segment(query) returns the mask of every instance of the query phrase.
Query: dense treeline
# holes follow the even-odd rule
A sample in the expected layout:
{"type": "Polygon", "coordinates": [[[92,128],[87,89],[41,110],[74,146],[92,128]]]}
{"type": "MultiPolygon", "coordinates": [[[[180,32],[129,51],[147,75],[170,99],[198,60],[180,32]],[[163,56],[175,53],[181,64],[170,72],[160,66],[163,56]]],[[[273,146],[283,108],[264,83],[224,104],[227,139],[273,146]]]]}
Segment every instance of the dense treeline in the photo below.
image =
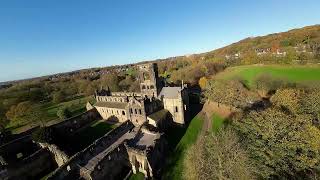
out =
{"type": "MultiPolygon", "coordinates": [[[[135,66],[131,66],[127,68],[111,69],[103,74],[97,74],[95,70],[71,75],[52,78],[42,78],[19,82],[10,87],[0,90],[0,97],[1,101],[0,106],[0,122],[2,131],[10,122],[24,122],[24,124],[37,121],[41,121],[41,117],[46,116],[42,111],[47,110],[42,108],[45,104],[49,104],[53,105],[73,100],[79,97],[92,96],[96,90],[103,88],[109,88],[112,92],[120,91],[139,92],[140,90],[137,70],[135,66]],[[34,117],[36,113],[38,117],[34,117]]],[[[223,64],[210,61],[201,61],[186,59],[176,59],[178,60],[164,61],[158,63],[160,75],[170,84],[180,84],[182,80],[191,85],[197,85],[200,78],[203,77],[213,75],[225,68],[223,64]]],[[[67,107],[63,107],[57,111],[56,116],[58,118],[69,117],[71,113],[69,111],[67,107]]]]}
{"type": "MultiPolygon", "coordinates": [[[[139,84],[136,77],[136,72],[133,68],[121,73],[107,73],[100,76],[95,75],[90,75],[90,73],[82,74],[81,73],[76,76],[66,76],[58,78],[44,78],[22,81],[14,84],[10,87],[0,90],[0,126],[2,131],[10,122],[28,122],[41,121],[41,117],[45,116],[42,111],[46,110],[40,107],[44,105],[49,104],[57,104],[75,99],[79,97],[92,96],[97,89],[109,87],[113,91],[139,91],[139,84]],[[35,114],[40,114],[38,120],[35,114]]],[[[57,117],[69,117],[70,113],[67,115],[61,115],[68,111],[65,106],[57,112],[57,117]]]]}
{"type": "Polygon", "coordinates": [[[189,173],[186,179],[267,179],[317,179],[320,173],[320,82],[304,83],[295,83],[269,78],[265,78],[263,74],[262,77],[257,77],[255,85],[250,88],[241,80],[210,80],[207,84],[205,95],[207,100],[218,102],[228,106],[236,108],[237,112],[230,117],[224,128],[220,129],[220,132],[202,138],[189,153],[192,153],[186,161],[186,166],[194,176],[189,173]]]}

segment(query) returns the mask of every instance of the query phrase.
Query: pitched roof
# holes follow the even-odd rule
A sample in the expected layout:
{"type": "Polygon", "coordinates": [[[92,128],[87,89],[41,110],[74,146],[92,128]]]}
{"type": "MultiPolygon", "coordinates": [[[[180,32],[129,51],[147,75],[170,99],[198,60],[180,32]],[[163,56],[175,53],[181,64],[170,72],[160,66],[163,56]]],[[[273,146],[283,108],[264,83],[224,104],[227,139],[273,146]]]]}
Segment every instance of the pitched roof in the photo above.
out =
{"type": "Polygon", "coordinates": [[[182,88],[180,87],[163,87],[159,95],[159,97],[163,96],[164,98],[175,99],[173,98],[178,98],[180,95],[181,90],[182,92],[182,88]]]}
{"type": "Polygon", "coordinates": [[[108,102],[100,101],[94,104],[96,105],[93,106],[99,107],[103,107],[114,108],[121,109],[125,109],[125,108],[127,105],[127,103],[117,102],[108,102]]]}

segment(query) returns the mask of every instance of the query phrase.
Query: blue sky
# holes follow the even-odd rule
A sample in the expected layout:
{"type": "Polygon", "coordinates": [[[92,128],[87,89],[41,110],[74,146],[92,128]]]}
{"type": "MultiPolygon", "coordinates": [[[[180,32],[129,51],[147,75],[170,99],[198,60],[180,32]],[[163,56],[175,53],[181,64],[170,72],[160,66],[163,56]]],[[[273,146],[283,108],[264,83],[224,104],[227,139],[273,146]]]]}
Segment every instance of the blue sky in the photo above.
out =
{"type": "Polygon", "coordinates": [[[112,1],[100,0],[0,0],[0,82],[4,81],[31,77],[92,67],[100,67],[117,64],[123,64],[172,56],[203,52],[221,47],[250,36],[262,35],[320,23],[320,0],[273,0],[263,1],[245,0],[237,1],[227,0],[223,1],[205,0],[177,0],[116,0],[112,1]]]}

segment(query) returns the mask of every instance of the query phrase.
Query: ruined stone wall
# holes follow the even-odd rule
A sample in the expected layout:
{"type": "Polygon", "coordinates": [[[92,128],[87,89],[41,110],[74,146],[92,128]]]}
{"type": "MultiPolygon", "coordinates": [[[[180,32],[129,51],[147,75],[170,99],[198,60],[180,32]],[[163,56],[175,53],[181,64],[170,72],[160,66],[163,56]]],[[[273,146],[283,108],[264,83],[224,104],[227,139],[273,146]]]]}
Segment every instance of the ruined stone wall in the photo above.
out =
{"type": "Polygon", "coordinates": [[[0,155],[8,164],[13,163],[19,160],[16,155],[21,156],[21,158],[24,158],[32,154],[41,148],[35,143],[33,143],[30,135],[26,135],[28,136],[25,136],[10,142],[1,146],[0,149],[0,155]]]}
{"type": "Polygon", "coordinates": [[[40,149],[33,154],[26,158],[20,161],[15,164],[13,164],[6,166],[7,172],[7,177],[9,180],[13,180],[17,179],[21,180],[34,179],[39,179],[51,171],[56,167],[56,165],[52,158],[51,154],[45,149],[40,149]]]}
{"type": "Polygon", "coordinates": [[[131,164],[129,163],[128,156],[125,146],[121,143],[118,147],[114,147],[112,151],[109,152],[107,156],[99,162],[98,166],[95,167],[95,168],[88,177],[82,176],[86,179],[105,180],[103,179],[114,180],[121,179],[120,175],[125,175],[127,170],[131,169],[131,164]]]}
{"type": "Polygon", "coordinates": [[[111,92],[111,95],[114,96],[129,96],[129,97],[133,95],[134,93],[134,97],[135,96],[141,97],[143,95],[141,93],[133,92],[111,92]]]}
{"type": "Polygon", "coordinates": [[[109,108],[107,107],[96,107],[97,110],[102,117],[104,119],[113,121],[126,122],[124,121],[128,120],[128,113],[126,109],[109,108]]]}
{"type": "Polygon", "coordinates": [[[164,98],[163,101],[164,105],[164,109],[167,109],[172,115],[172,117],[174,122],[182,125],[186,123],[187,119],[189,116],[189,110],[190,112],[189,105],[189,100],[188,95],[186,90],[183,90],[178,98],[164,98]]]}
{"type": "Polygon", "coordinates": [[[96,100],[98,101],[111,102],[124,102],[122,103],[128,102],[127,97],[128,96],[96,96],[96,100]]]}
{"type": "Polygon", "coordinates": [[[42,148],[46,148],[52,155],[54,157],[55,161],[59,167],[61,166],[68,161],[69,157],[65,152],[59,149],[59,147],[54,144],[40,143],[39,143],[42,148]]]}
{"type": "Polygon", "coordinates": [[[97,110],[96,109],[92,109],[90,110],[85,112],[77,116],[72,117],[61,122],[56,124],[51,125],[50,127],[54,129],[57,133],[66,134],[74,133],[84,127],[85,127],[91,123],[96,120],[101,119],[101,117],[97,110]]]}
{"type": "Polygon", "coordinates": [[[98,139],[92,144],[83,150],[77,153],[68,160],[69,161],[54,171],[48,178],[50,180],[54,180],[69,179],[77,177],[79,177],[80,171],[80,167],[81,165],[85,165],[90,159],[114,143],[115,141],[126,133],[134,127],[132,123],[129,121],[127,121],[122,124],[106,134],[102,137],[98,139]]]}

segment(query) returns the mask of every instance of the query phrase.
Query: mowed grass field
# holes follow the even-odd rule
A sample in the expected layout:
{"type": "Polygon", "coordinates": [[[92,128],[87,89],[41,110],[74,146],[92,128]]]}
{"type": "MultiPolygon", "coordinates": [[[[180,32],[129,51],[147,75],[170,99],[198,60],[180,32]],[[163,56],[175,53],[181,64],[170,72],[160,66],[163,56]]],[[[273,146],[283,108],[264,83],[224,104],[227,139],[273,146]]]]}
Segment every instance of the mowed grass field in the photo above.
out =
{"type": "Polygon", "coordinates": [[[320,81],[320,65],[293,66],[287,65],[288,66],[282,65],[249,65],[245,66],[241,66],[231,67],[222,72],[217,74],[214,78],[217,79],[235,79],[240,78],[246,81],[249,87],[253,85],[255,78],[261,74],[268,74],[275,78],[279,78],[287,80],[291,82],[314,81],[320,81]]]}

